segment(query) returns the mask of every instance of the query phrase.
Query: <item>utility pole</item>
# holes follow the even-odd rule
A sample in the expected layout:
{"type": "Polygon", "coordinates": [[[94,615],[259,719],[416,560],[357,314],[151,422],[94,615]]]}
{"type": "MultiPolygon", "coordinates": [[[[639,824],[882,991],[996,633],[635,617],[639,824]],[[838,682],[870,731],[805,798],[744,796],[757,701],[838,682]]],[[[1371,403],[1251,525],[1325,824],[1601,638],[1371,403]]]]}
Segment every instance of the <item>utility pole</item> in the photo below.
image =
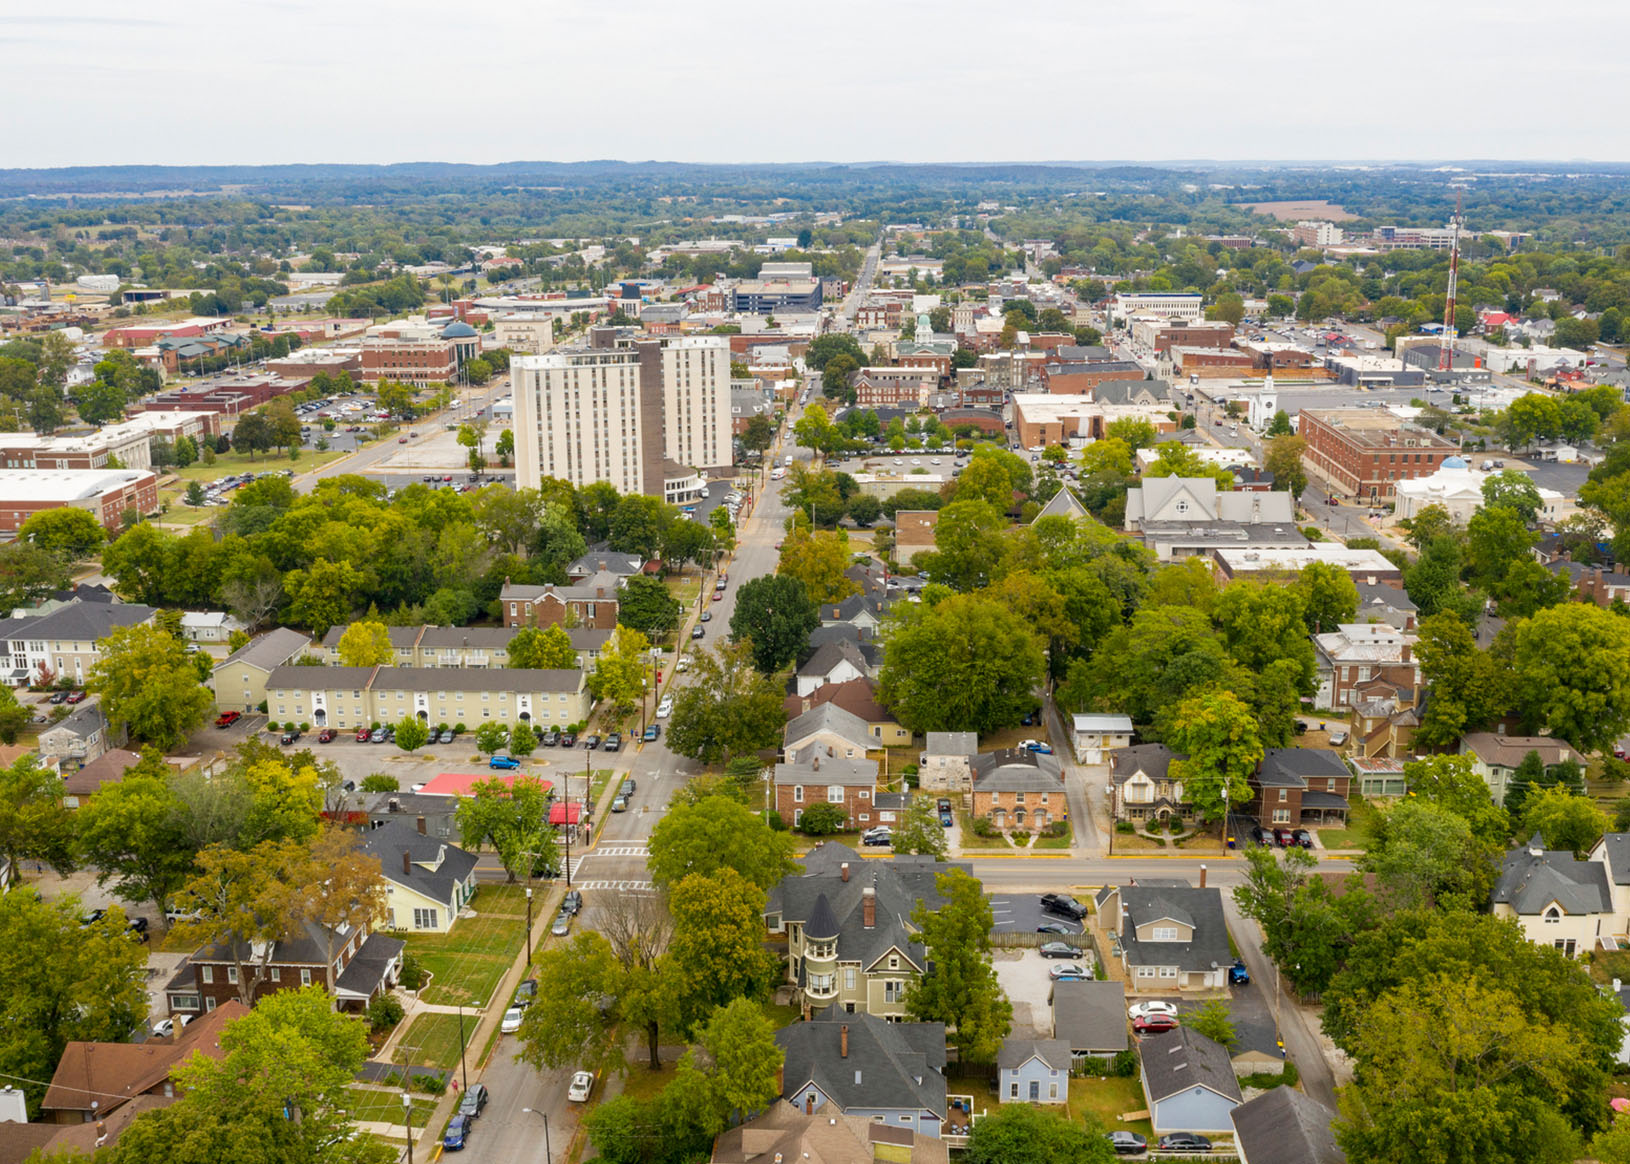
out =
{"type": "Polygon", "coordinates": [[[462,1002],[458,1008],[461,1070],[463,1090],[468,1094],[468,1087],[465,1036],[462,1011],[462,1002]]]}
{"type": "MultiPolygon", "coordinates": [[[[530,937],[532,926],[532,910],[533,892],[531,887],[527,887],[525,892],[527,909],[527,919],[525,935],[525,941],[527,957],[527,967],[529,971],[532,964],[532,946],[530,937]]],[[[528,868],[530,869],[530,862],[528,868]]]]}
{"type": "Polygon", "coordinates": [[[404,1121],[407,1133],[407,1156],[408,1164],[412,1164],[413,1158],[413,1129],[411,1121],[411,1098],[408,1092],[404,1091],[401,1096],[404,1113],[404,1121]]]}

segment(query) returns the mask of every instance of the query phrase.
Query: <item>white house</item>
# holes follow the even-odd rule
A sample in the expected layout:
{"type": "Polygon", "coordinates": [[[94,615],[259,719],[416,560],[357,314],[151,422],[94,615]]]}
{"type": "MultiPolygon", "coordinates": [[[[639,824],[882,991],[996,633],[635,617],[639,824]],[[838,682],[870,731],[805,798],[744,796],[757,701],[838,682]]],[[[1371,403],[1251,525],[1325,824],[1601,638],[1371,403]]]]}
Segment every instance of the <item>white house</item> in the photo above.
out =
{"type": "Polygon", "coordinates": [[[186,641],[202,643],[227,643],[234,631],[244,632],[246,628],[242,622],[226,612],[184,612],[181,617],[182,633],[186,641]]]}
{"type": "Polygon", "coordinates": [[[363,833],[363,851],[379,859],[387,888],[387,926],[396,931],[447,933],[475,892],[476,856],[440,838],[425,835],[402,821],[391,821],[363,833]]]}
{"type": "Polygon", "coordinates": [[[1109,752],[1130,745],[1133,728],[1131,717],[1124,715],[1075,714],[1073,718],[1073,730],[1074,748],[1078,762],[1085,764],[1097,764],[1107,762],[1109,752]]]}

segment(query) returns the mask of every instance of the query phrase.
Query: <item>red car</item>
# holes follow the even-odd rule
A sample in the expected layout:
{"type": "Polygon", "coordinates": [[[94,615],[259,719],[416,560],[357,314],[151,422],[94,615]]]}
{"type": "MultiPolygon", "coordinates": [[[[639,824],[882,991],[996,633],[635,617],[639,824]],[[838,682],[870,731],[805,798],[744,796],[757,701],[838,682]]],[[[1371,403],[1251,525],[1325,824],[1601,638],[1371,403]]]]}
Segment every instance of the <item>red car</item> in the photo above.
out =
{"type": "Polygon", "coordinates": [[[65,703],[71,705],[78,704],[86,699],[86,693],[82,691],[73,691],[66,698],[65,703]]]}
{"type": "Polygon", "coordinates": [[[1177,1019],[1171,1016],[1162,1014],[1152,1014],[1141,1016],[1133,1020],[1134,1033],[1143,1034],[1162,1033],[1177,1029],[1180,1024],[1177,1019]]]}
{"type": "Polygon", "coordinates": [[[329,743],[337,737],[337,732],[333,729],[325,729],[318,735],[318,742],[324,744],[329,743]]]}
{"type": "Polygon", "coordinates": [[[368,742],[371,735],[370,729],[366,727],[361,727],[357,732],[354,737],[355,742],[368,742]]]}
{"type": "Polygon", "coordinates": [[[215,721],[215,726],[219,728],[229,727],[241,718],[241,713],[235,710],[223,712],[215,721]]]}
{"type": "Polygon", "coordinates": [[[712,601],[717,602],[721,601],[724,595],[724,591],[715,591],[712,596],[712,601]]]}

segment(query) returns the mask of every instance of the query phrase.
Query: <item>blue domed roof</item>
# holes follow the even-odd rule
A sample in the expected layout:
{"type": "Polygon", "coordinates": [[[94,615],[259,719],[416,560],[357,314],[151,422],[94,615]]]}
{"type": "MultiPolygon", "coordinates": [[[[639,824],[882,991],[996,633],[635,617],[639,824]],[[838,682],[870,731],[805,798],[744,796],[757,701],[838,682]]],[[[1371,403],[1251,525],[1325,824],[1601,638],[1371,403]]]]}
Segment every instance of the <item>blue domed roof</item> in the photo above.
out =
{"type": "Polygon", "coordinates": [[[441,334],[443,338],[454,339],[468,338],[478,336],[477,331],[468,324],[462,321],[454,321],[444,328],[441,334]]]}
{"type": "Polygon", "coordinates": [[[1458,456],[1449,456],[1442,461],[1440,467],[1445,469],[1456,468],[1465,468],[1469,467],[1469,463],[1465,459],[1458,456]]]}

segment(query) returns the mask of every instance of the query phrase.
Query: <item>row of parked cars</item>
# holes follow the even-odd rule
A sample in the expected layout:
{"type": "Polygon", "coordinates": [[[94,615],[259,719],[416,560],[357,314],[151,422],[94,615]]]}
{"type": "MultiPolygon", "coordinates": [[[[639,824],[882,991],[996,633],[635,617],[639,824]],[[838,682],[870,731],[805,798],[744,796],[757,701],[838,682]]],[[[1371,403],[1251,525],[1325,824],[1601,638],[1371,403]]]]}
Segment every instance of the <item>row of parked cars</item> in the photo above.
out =
{"type": "Polygon", "coordinates": [[[1252,826],[1249,835],[1252,843],[1262,846],[1276,846],[1280,848],[1300,847],[1306,849],[1313,849],[1313,839],[1309,830],[1300,828],[1274,827],[1265,829],[1259,826],[1252,826]]]}

